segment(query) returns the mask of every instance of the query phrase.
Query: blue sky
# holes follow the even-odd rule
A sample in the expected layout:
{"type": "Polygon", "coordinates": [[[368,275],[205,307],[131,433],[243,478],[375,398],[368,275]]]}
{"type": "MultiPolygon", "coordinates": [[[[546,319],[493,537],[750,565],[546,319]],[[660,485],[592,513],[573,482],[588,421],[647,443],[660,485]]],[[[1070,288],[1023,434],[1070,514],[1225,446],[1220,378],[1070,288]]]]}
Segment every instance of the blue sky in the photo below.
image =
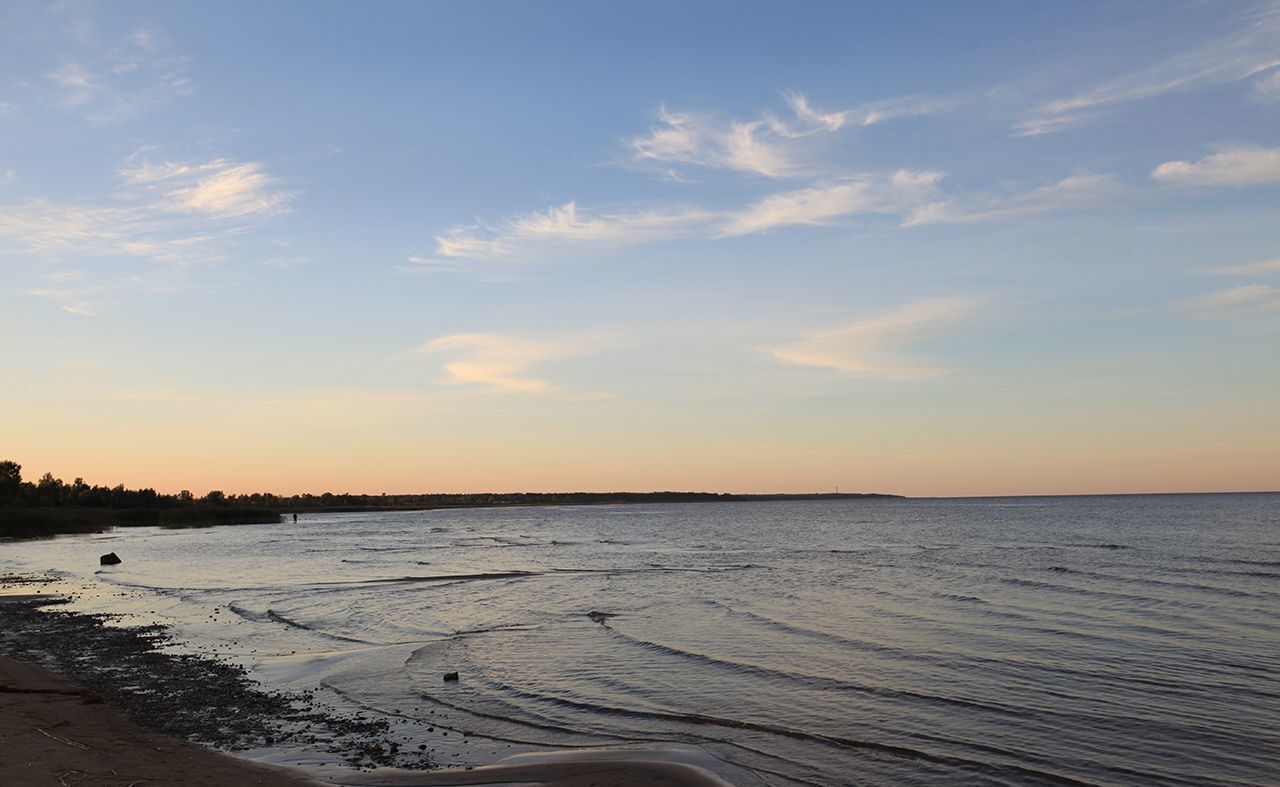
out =
{"type": "Polygon", "coordinates": [[[12,338],[4,350],[6,420],[0,446],[31,471],[169,488],[381,491],[664,488],[757,491],[863,488],[923,495],[1276,488],[1280,465],[1280,5],[1273,3],[382,3],[61,3],[0,6],[0,327],[12,338]]]}

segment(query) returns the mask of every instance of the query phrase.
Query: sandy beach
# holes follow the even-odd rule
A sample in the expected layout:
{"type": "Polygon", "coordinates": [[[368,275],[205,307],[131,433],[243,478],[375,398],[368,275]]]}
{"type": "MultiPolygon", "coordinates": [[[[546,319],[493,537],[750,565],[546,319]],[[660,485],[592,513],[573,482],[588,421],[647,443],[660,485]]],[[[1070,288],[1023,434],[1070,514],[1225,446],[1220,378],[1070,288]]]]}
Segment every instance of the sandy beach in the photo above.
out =
{"type": "Polygon", "coordinates": [[[267,787],[318,787],[328,782],[343,785],[480,785],[518,782],[569,787],[609,786],[662,787],[710,787],[723,783],[693,766],[679,763],[587,755],[573,759],[494,766],[465,771],[363,775],[358,772],[334,773],[332,782],[312,780],[297,771],[244,760],[195,744],[151,732],[104,704],[98,696],[34,664],[0,656],[0,783],[14,787],[101,785],[109,787],[149,784],[189,785],[193,787],[222,787],[226,785],[263,785],[267,787]]]}
{"type": "Polygon", "coordinates": [[[198,787],[236,784],[296,787],[319,784],[300,775],[225,755],[199,745],[150,732],[104,703],[101,697],[37,665],[0,656],[0,783],[17,787],[44,785],[103,785],[178,784],[198,787]]]}
{"type": "MultiPolygon", "coordinates": [[[[727,787],[727,783],[679,754],[666,751],[588,751],[549,755],[522,755],[492,765],[463,770],[390,767],[328,767],[315,769],[318,779],[298,769],[270,765],[236,757],[173,734],[171,695],[162,691],[167,681],[192,680],[191,665],[209,667],[213,662],[168,656],[153,651],[154,633],[105,628],[91,616],[40,612],[40,604],[57,604],[57,597],[29,593],[0,595],[0,611],[7,623],[0,650],[11,655],[0,655],[0,783],[21,787],[41,785],[131,787],[144,784],[203,785],[367,785],[371,786],[524,784],[578,787],[727,787]],[[147,655],[160,692],[136,683],[138,676],[89,662],[81,675],[121,674],[128,686],[118,690],[95,680],[75,682],[32,660],[31,653],[43,649],[67,652],[69,645],[57,637],[85,640],[103,660],[117,659],[126,666],[133,654],[128,643],[147,655]]],[[[330,728],[333,752],[344,746],[351,766],[373,766],[382,750],[394,757],[394,746],[378,739],[383,731],[357,722],[349,729],[334,719],[322,719],[330,728]]],[[[273,705],[254,706],[254,689],[243,683],[226,685],[227,676],[212,670],[193,681],[208,680],[210,685],[193,687],[211,701],[241,692],[240,703],[248,709],[242,722],[279,722],[250,717],[272,713],[273,705]]],[[[190,738],[207,740],[225,708],[188,708],[183,720],[192,725],[190,738]]],[[[224,738],[225,744],[236,749],[235,738],[224,738]]]]}

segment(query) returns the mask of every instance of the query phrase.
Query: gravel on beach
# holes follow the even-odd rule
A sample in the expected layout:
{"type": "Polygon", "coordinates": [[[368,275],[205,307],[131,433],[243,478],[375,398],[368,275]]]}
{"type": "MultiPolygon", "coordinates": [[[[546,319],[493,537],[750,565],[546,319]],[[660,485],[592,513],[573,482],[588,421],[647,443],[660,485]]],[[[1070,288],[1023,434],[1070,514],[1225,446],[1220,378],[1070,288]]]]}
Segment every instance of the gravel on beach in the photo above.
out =
{"type": "Polygon", "coordinates": [[[288,693],[267,690],[251,678],[244,667],[201,655],[175,653],[162,648],[172,640],[163,626],[107,626],[111,616],[70,612],[59,608],[66,600],[37,594],[48,578],[0,576],[0,591],[21,589],[33,595],[0,602],[0,655],[42,665],[83,688],[86,698],[120,711],[148,730],[230,751],[286,746],[301,746],[325,752],[352,767],[432,768],[426,754],[394,741],[389,721],[342,713],[318,700],[312,692],[288,693]]]}

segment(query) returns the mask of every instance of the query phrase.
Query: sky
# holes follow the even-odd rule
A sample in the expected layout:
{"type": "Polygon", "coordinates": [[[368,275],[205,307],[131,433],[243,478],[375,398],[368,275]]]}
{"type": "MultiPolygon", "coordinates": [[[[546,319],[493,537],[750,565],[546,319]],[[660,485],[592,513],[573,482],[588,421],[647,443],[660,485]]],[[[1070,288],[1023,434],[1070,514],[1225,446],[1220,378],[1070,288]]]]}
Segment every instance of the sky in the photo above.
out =
{"type": "Polygon", "coordinates": [[[0,3],[0,456],[22,463],[25,475],[200,492],[679,490],[745,492],[872,491],[922,496],[1280,490],[1280,4],[1239,2],[738,2],[0,3]]]}

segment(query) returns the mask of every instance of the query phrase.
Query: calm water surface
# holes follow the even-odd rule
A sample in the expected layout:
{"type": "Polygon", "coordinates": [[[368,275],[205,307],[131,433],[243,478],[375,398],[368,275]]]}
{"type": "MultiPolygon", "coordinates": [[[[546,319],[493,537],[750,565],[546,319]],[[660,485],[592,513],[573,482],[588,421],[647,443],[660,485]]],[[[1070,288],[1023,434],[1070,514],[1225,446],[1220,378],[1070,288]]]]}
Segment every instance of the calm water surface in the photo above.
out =
{"type": "Polygon", "coordinates": [[[446,764],[481,764],[497,752],[677,742],[709,752],[733,781],[758,784],[1277,784],[1280,763],[1280,494],[750,503],[448,511],[308,516],[297,524],[171,531],[145,529],[0,546],[0,570],[55,570],[111,590],[81,604],[169,622],[193,645],[246,663],[273,686],[322,687],[345,702],[472,733],[469,748],[454,744],[446,764]],[[97,573],[97,554],[118,551],[125,563],[97,573]],[[444,685],[440,675],[457,670],[462,680],[444,685]]]}

